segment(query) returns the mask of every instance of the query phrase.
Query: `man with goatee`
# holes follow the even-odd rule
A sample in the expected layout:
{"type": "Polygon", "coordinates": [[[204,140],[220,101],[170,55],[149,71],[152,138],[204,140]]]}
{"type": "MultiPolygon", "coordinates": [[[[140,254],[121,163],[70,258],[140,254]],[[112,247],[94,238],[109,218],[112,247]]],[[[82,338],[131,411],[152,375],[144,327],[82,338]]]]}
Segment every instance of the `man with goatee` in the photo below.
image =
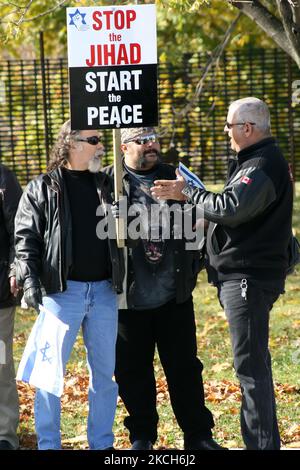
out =
{"type": "MultiPolygon", "coordinates": [[[[82,329],[90,375],[89,394],[89,410],[87,430],[89,447],[96,450],[110,449],[113,445],[112,429],[117,401],[118,387],[112,379],[115,365],[115,347],[117,332],[117,314],[116,293],[122,289],[122,270],[120,253],[114,239],[101,239],[97,237],[96,228],[99,219],[96,214],[97,208],[111,202],[109,198],[111,190],[109,177],[99,171],[103,148],[100,135],[94,130],[71,130],[69,120],[61,128],[47,173],[29,183],[20,202],[16,218],[16,256],[17,284],[23,288],[26,304],[38,310],[41,304],[69,327],[64,338],[61,352],[64,370],[80,328],[82,329]]],[[[41,389],[37,389],[35,401],[35,422],[39,450],[61,449],[60,422],[60,398],[41,389]]]]}
{"type": "MultiPolygon", "coordinates": [[[[151,196],[150,189],[156,179],[173,179],[175,175],[175,167],[161,162],[159,138],[154,128],[130,128],[121,130],[121,149],[124,155],[123,166],[123,181],[124,193],[128,202],[128,257],[126,268],[127,289],[119,298],[119,328],[117,344],[116,379],[119,386],[119,392],[128,412],[124,422],[129,431],[132,450],[151,450],[157,438],[158,415],[156,407],[156,386],[154,372],[154,354],[156,345],[166,377],[172,406],[178,423],[184,434],[184,449],[223,450],[213,439],[211,429],[214,425],[212,414],[205,405],[202,377],[203,366],[197,356],[197,348],[194,311],[192,294],[200,267],[199,250],[185,250],[186,242],[184,236],[177,239],[173,236],[175,228],[171,218],[170,232],[165,229],[170,220],[167,208],[160,207],[158,201],[151,196]],[[135,211],[140,222],[140,237],[133,236],[134,216],[135,211]],[[162,209],[161,218],[151,218],[151,212],[162,209]]],[[[115,212],[115,217],[121,216],[122,204],[115,212]]],[[[104,170],[113,177],[113,166],[104,170]]],[[[181,205],[177,204],[176,210],[183,214],[181,205]]]]}

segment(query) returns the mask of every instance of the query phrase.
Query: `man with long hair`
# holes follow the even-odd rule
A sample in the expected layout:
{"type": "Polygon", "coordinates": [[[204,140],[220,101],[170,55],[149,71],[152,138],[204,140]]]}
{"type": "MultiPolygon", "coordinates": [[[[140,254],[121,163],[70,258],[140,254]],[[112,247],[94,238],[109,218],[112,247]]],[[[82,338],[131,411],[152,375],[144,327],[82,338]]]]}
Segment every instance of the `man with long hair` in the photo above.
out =
{"type": "MultiPolygon", "coordinates": [[[[90,449],[106,450],[114,445],[112,429],[117,401],[118,387],[112,379],[115,363],[115,347],[117,331],[117,316],[116,293],[122,290],[122,258],[114,239],[101,239],[97,237],[96,228],[98,222],[97,209],[100,204],[104,208],[110,201],[111,186],[108,177],[99,171],[103,147],[99,133],[92,130],[72,131],[68,120],[62,127],[52,153],[52,158],[47,172],[29,183],[20,202],[16,218],[16,254],[17,284],[23,288],[26,304],[38,310],[41,304],[69,327],[62,345],[62,360],[65,367],[81,325],[90,375],[89,396],[89,410],[87,432],[90,449]]],[[[35,401],[35,422],[39,449],[61,449],[60,424],[60,398],[41,389],[37,389],[35,401]]]]}

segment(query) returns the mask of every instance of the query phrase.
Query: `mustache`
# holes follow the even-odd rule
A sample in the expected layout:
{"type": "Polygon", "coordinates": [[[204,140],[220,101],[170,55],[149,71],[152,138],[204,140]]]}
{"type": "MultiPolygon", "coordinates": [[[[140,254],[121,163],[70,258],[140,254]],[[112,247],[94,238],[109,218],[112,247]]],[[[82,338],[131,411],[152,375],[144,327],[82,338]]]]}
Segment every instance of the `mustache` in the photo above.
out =
{"type": "Polygon", "coordinates": [[[143,153],[143,157],[145,157],[149,154],[154,154],[152,153],[156,154],[156,155],[159,159],[161,155],[160,156],[160,152],[159,152],[155,149],[147,149],[149,150],[145,150],[143,153]]]}
{"type": "Polygon", "coordinates": [[[147,149],[149,150],[145,150],[141,155],[139,159],[138,166],[141,168],[146,168],[148,163],[147,159],[147,155],[150,154],[156,154],[157,158],[157,162],[159,162],[161,159],[161,154],[155,149],[147,149]]]}

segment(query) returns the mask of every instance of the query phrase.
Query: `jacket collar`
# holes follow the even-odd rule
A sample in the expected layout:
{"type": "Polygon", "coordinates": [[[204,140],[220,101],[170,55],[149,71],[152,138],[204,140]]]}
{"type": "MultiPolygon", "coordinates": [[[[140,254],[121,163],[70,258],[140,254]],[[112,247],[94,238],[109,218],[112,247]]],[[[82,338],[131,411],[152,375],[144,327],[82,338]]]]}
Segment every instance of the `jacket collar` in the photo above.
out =
{"type": "MultiPolygon", "coordinates": [[[[156,178],[158,179],[167,178],[166,172],[170,174],[170,179],[174,179],[175,169],[173,170],[171,166],[167,165],[162,162],[158,162],[152,170],[154,173],[155,169],[157,171],[156,178]]],[[[127,168],[126,170],[125,164],[124,157],[122,161],[123,165],[123,169],[122,178],[126,180],[127,179],[129,178],[127,168]]]]}
{"type": "MultiPolygon", "coordinates": [[[[51,186],[53,185],[53,181],[57,183],[59,185],[61,185],[63,181],[63,176],[61,167],[59,167],[53,170],[52,170],[45,175],[46,179],[46,182],[51,186]]],[[[103,172],[99,172],[94,174],[95,181],[97,186],[108,186],[109,181],[106,175],[103,172]]]]}
{"type": "Polygon", "coordinates": [[[253,154],[267,146],[271,144],[276,144],[276,140],[272,137],[267,137],[252,145],[245,148],[239,152],[238,152],[237,156],[239,164],[243,163],[244,162],[250,158],[253,158],[253,154]]]}

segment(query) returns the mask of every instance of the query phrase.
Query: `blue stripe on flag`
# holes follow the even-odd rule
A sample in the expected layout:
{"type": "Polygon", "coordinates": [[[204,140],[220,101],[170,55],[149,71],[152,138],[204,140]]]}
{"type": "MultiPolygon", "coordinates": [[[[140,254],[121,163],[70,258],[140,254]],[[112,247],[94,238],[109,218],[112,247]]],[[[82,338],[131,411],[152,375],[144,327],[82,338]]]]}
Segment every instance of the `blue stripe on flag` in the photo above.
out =
{"type": "Polygon", "coordinates": [[[32,351],[28,358],[22,375],[22,379],[23,381],[28,383],[30,379],[31,374],[33,369],[36,358],[37,352],[38,352],[37,349],[33,351],[32,351]]]}
{"type": "Polygon", "coordinates": [[[184,168],[182,167],[181,166],[180,171],[181,171],[187,175],[190,179],[194,180],[198,183],[199,183],[199,179],[195,176],[193,175],[184,168]]]}
{"type": "Polygon", "coordinates": [[[197,176],[193,174],[188,170],[182,166],[180,166],[180,172],[185,173],[183,174],[187,175],[188,179],[195,181],[200,187],[204,189],[204,186],[197,176]]]}

